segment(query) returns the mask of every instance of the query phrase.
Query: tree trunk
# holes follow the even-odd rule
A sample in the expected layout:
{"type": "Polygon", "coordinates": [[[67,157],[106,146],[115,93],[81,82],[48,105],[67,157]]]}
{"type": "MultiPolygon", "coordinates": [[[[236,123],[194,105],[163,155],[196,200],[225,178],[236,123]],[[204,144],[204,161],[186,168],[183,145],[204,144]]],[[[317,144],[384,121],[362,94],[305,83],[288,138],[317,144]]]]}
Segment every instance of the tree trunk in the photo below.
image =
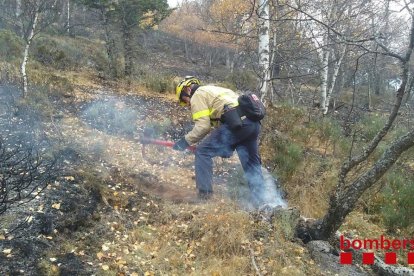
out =
{"type": "Polygon", "coordinates": [[[109,72],[111,77],[118,77],[118,70],[116,54],[116,45],[114,40],[111,36],[109,19],[106,15],[104,8],[101,9],[101,14],[103,21],[105,40],[105,46],[109,61],[109,72]]]}
{"type": "MultiPolygon", "coordinates": [[[[328,48],[324,48],[328,46],[322,46],[324,47],[320,50],[322,51],[321,58],[321,68],[322,66],[320,73],[321,80],[320,93],[321,103],[320,107],[323,114],[326,114],[327,110],[326,111],[327,101],[328,77],[329,71],[329,58],[330,52],[328,48]]],[[[327,45],[328,34],[327,33],[324,39],[324,44],[327,45]]]]}
{"type": "Polygon", "coordinates": [[[264,100],[267,94],[269,89],[268,85],[270,77],[269,75],[270,61],[270,43],[269,30],[270,26],[269,15],[269,4],[268,0],[259,0],[259,8],[258,12],[259,16],[259,20],[258,24],[259,28],[259,44],[258,48],[259,60],[259,67],[261,79],[260,80],[260,89],[261,99],[264,100]]]}
{"type": "MultiPolygon", "coordinates": [[[[276,56],[278,52],[278,46],[277,42],[278,42],[277,38],[278,38],[277,30],[276,26],[273,26],[272,29],[273,32],[272,37],[272,48],[270,52],[269,73],[269,78],[272,80],[269,82],[270,86],[270,90],[269,88],[270,94],[270,99],[271,103],[274,103],[275,99],[274,100],[274,95],[276,92],[278,87],[280,89],[281,83],[280,85],[280,80],[276,79],[279,75],[280,71],[280,65],[275,64],[277,60],[276,56]]],[[[273,6],[274,11],[272,15],[272,19],[278,19],[278,10],[273,6]]]]}
{"type": "Polygon", "coordinates": [[[133,50],[132,41],[133,41],[132,36],[132,30],[124,26],[123,31],[124,60],[125,64],[124,73],[126,77],[128,77],[132,76],[134,65],[134,61],[133,54],[134,54],[133,50]]]}
{"type": "Polygon", "coordinates": [[[21,36],[20,37],[24,38],[23,25],[22,26],[21,14],[22,16],[21,0],[16,0],[16,6],[15,13],[17,29],[17,33],[21,36]]]}
{"type": "Polygon", "coordinates": [[[226,69],[229,69],[227,70],[232,71],[231,66],[232,63],[231,58],[232,60],[230,51],[227,47],[225,51],[226,65],[226,69]]]}
{"type": "Polygon", "coordinates": [[[339,72],[340,66],[341,68],[342,61],[346,53],[347,46],[345,45],[344,45],[339,58],[335,63],[334,70],[332,77],[331,83],[326,95],[325,102],[325,107],[323,113],[325,116],[328,112],[331,99],[339,72]]]}
{"type": "Polygon", "coordinates": [[[67,0],[67,8],[66,29],[67,35],[70,35],[70,0],[67,0]]]}
{"type": "Polygon", "coordinates": [[[412,97],[412,91],[414,87],[414,75],[413,77],[412,72],[410,72],[409,81],[407,87],[408,85],[408,88],[406,92],[407,93],[405,97],[404,104],[409,104],[410,101],[412,97]]]}
{"type": "Polygon", "coordinates": [[[190,49],[190,48],[188,44],[189,44],[187,40],[188,39],[184,39],[184,43],[185,57],[187,60],[191,60],[190,49]]]}
{"type": "Polygon", "coordinates": [[[327,214],[320,220],[310,226],[309,232],[313,239],[317,239],[328,240],[332,238],[344,221],[346,216],[353,210],[355,205],[364,192],[369,188],[385,174],[404,152],[414,146],[414,130],[410,131],[410,132],[393,142],[378,161],[367,171],[359,177],[345,190],[341,193],[336,192],[335,194],[331,196],[329,208],[327,214]]]}
{"type": "Polygon", "coordinates": [[[36,10],[34,16],[30,30],[27,38],[26,39],[26,44],[24,49],[23,60],[21,66],[21,73],[23,89],[23,93],[22,97],[24,98],[27,96],[28,90],[28,83],[26,70],[26,66],[28,61],[29,53],[29,49],[33,39],[35,32],[38,19],[39,15],[39,11],[36,10]]]}

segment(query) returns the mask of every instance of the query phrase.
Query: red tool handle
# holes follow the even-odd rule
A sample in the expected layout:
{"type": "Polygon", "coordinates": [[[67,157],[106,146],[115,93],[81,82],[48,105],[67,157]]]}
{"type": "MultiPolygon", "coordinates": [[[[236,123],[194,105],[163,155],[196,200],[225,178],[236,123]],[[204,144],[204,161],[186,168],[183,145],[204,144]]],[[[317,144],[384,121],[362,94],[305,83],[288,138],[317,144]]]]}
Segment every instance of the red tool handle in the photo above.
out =
{"type": "MultiPolygon", "coordinates": [[[[159,145],[167,147],[173,147],[175,143],[171,141],[167,141],[163,140],[154,139],[142,137],[141,140],[142,143],[145,144],[152,144],[159,145]]],[[[193,152],[195,152],[196,148],[195,146],[191,146],[187,147],[187,149],[193,152]]]]}

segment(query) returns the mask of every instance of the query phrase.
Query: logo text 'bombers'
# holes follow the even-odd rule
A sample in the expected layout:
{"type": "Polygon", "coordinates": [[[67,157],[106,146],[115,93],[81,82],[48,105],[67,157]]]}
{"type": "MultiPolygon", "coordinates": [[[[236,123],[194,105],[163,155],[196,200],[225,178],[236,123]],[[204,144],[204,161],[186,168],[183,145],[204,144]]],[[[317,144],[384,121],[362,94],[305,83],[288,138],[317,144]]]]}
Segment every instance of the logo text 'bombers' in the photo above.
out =
{"type": "MultiPolygon", "coordinates": [[[[341,235],[340,238],[340,249],[345,251],[354,250],[388,250],[397,251],[402,249],[405,250],[413,250],[413,252],[408,252],[407,257],[407,264],[414,264],[414,239],[388,239],[382,235],[378,238],[374,239],[356,239],[350,240],[341,235]]],[[[352,264],[353,259],[352,252],[340,252],[340,264],[352,264]]],[[[362,263],[368,265],[374,264],[375,258],[373,252],[362,252],[362,263]]],[[[396,252],[386,252],[384,256],[384,263],[391,265],[397,263],[397,257],[396,252]]]]}

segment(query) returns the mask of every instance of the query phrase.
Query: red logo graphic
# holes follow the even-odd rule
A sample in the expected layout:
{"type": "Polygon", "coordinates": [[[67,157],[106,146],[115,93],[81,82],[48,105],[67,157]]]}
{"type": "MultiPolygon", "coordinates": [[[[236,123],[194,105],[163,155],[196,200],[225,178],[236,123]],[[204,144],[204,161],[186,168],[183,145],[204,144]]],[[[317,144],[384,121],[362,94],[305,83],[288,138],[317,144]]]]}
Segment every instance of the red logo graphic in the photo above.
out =
{"type": "MultiPolygon", "coordinates": [[[[340,238],[340,249],[348,252],[341,252],[339,259],[340,264],[353,264],[353,253],[348,250],[394,250],[396,251],[402,249],[410,250],[414,250],[414,240],[410,240],[406,239],[400,240],[396,239],[392,240],[388,239],[381,235],[379,239],[363,239],[365,240],[358,239],[350,240],[341,235],[340,238]]],[[[375,256],[373,252],[362,252],[362,263],[365,265],[370,265],[374,264],[375,260],[375,256]]],[[[393,265],[397,264],[397,256],[396,252],[385,252],[384,258],[384,262],[389,265],[393,265]]],[[[407,264],[414,264],[414,252],[410,251],[407,255],[407,264]]]]}
{"type": "Polygon", "coordinates": [[[368,252],[370,253],[363,253],[362,260],[363,264],[370,265],[374,264],[374,253],[372,252],[368,252]]]}

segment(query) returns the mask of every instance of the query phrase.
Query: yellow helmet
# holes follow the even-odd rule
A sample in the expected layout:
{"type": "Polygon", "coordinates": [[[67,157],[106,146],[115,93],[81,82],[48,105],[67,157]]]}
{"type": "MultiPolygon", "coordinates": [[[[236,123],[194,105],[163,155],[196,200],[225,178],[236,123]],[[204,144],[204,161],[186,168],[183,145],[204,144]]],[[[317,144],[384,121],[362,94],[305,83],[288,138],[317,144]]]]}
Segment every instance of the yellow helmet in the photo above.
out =
{"type": "Polygon", "coordinates": [[[176,96],[179,102],[182,106],[186,104],[181,100],[181,93],[183,88],[186,87],[190,86],[191,84],[195,84],[200,85],[200,81],[196,78],[192,76],[187,76],[177,85],[176,90],[176,96]]]}

